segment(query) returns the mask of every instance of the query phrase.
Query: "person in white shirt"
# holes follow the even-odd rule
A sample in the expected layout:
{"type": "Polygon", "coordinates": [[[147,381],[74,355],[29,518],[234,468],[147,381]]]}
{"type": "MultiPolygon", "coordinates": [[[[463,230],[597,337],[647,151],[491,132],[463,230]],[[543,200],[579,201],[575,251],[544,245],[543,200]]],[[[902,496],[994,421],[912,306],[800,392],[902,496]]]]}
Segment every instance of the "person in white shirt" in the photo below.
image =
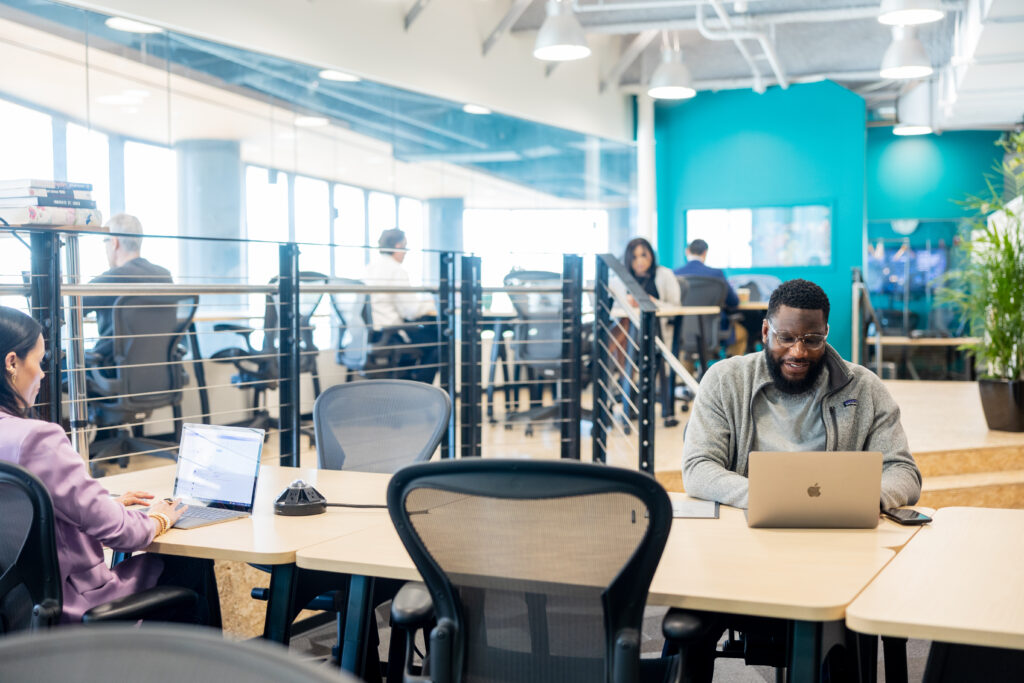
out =
{"type": "MultiPolygon", "coordinates": [[[[432,300],[415,293],[372,293],[370,299],[375,337],[385,328],[400,328],[398,337],[411,347],[409,353],[403,353],[399,361],[399,366],[411,368],[405,376],[409,379],[432,384],[436,375],[438,359],[438,324],[435,305],[432,300]]],[[[407,238],[402,230],[396,228],[383,231],[378,241],[379,253],[367,267],[363,280],[367,285],[410,286],[410,277],[402,265],[407,254],[407,238]]]]}

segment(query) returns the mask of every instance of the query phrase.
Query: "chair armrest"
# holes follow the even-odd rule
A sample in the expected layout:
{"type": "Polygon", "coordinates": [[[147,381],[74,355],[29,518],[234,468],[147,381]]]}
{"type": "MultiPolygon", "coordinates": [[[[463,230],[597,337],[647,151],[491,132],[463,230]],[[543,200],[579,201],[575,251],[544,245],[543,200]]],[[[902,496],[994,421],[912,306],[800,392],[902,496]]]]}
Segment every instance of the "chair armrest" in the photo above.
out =
{"type": "Polygon", "coordinates": [[[33,606],[30,630],[39,630],[56,625],[60,620],[62,609],[60,602],[52,598],[47,598],[40,603],[33,606]]]}
{"type": "Polygon", "coordinates": [[[392,625],[408,630],[414,630],[429,627],[434,618],[434,613],[432,599],[424,584],[420,582],[407,582],[400,589],[393,599],[391,609],[391,617],[392,625]]]}
{"type": "Polygon", "coordinates": [[[677,644],[684,644],[702,635],[707,628],[705,622],[701,619],[700,615],[693,612],[681,609],[673,608],[665,616],[662,626],[663,634],[666,639],[677,644]]]}
{"type": "Polygon", "coordinates": [[[256,331],[252,327],[238,325],[227,323],[216,323],[213,328],[214,332],[233,332],[242,336],[245,341],[246,345],[251,353],[257,352],[252,346],[250,336],[256,331]]]}
{"type": "Polygon", "coordinates": [[[87,623],[96,623],[114,621],[135,621],[145,618],[158,618],[162,615],[186,610],[194,611],[199,598],[196,592],[185,588],[173,586],[158,586],[151,589],[117,599],[90,609],[83,615],[82,622],[87,623]]]}

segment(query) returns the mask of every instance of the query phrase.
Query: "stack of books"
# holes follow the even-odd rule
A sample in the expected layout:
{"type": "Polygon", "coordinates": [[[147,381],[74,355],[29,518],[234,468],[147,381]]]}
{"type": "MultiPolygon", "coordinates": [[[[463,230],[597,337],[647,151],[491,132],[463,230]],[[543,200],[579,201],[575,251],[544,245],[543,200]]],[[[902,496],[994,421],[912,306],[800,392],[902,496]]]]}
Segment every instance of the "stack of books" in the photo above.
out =
{"type": "Polygon", "coordinates": [[[30,179],[32,180],[0,180],[0,227],[22,225],[91,226],[102,225],[102,218],[91,195],[92,185],[87,183],[75,183],[63,181],[30,179]]]}

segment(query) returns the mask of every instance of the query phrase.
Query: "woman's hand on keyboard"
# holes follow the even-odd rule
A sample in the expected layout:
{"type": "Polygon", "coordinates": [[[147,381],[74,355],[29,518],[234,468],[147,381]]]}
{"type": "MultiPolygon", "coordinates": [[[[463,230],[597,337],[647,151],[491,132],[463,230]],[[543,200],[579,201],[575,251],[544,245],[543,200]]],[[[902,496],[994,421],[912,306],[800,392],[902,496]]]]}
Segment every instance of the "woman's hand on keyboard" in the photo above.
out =
{"type": "Polygon", "coordinates": [[[149,508],[149,514],[162,513],[169,519],[171,527],[177,521],[189,506],[181,504],[181,499],[170,500],[168,499],[162,499],[152,503],[149,508]]]}

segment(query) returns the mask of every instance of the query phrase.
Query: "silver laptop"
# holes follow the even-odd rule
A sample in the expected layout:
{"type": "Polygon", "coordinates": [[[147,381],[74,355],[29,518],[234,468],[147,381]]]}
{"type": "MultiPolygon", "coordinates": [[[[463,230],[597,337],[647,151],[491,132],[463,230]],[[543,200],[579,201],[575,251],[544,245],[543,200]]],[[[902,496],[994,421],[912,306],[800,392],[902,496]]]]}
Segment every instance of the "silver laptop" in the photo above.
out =
{"type": "Polygon", "coordinates": [[[747,518],[749,527],[788,528],[875,528],[879,522],[882,457],[881,452],[750,452],[748,469],[749,489],[747,518]]]}
{"type": "Polygon", "coordinates": [[[264,429],[197,424],[184,424],[178,456],[174,496],[190,506],[174,525],[175,528],[188,529],[250,516],[253,506],[261,454],[264,441],[264,429]]]}

